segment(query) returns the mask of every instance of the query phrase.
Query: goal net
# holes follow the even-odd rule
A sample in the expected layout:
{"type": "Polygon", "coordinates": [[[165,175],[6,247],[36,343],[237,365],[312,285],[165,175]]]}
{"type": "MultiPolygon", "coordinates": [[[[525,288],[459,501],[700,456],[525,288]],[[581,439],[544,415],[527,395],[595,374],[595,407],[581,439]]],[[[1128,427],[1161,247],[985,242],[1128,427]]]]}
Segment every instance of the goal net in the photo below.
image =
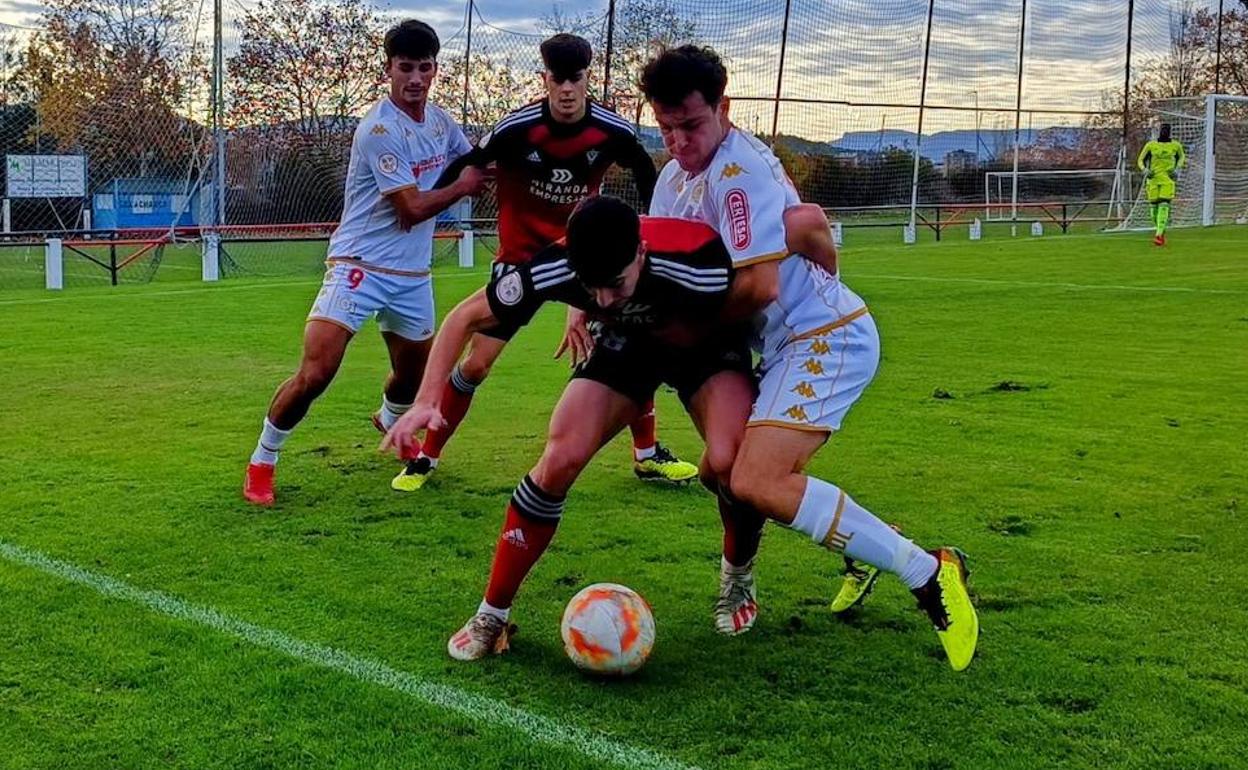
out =
{"type": "MultiPolygon", "coordinates": [[[[1119,190],[1123,189],[1119,170],[1114,168],[1096,169],[1058,169],[1018,171],[986,171],[984,177],[984,219],[989,220],[1011,220],[1015,206],[1033,209],[1038,204],[1066,204],[1078,207],[1082,211],[1070,213],[1081,219],[1103,218],[1117,222],[1123,212],[1119,190]],[[1014,186],[1017,178],[1017,194],[1014,186]]],[[[1129,181],[1131,176],[1128,172],[1124,178],[1129,181]]]]}
{"type": "MultiPolygon", "coordinates": [[[[1146,119],[1150,128],[1150,138],[1155,138],[1157,127],[1164,123],[1171,125],[1172,138],[1183,144],[1186,154],[1186,164],[1177,174],[1175,198],[1171,203],[1170,226],[1194,226],[1248,222],[1248,96],[1206,95],[1162,100],[1151,103],[1146,119]]],[[[1139,174],[1137,194],[1128,214],[1121,225],[1122,229],[1151,229],[1153,225],[1143,175],[1139,174]]],[[[1125,160],[1134,169],[1137,156],[1129,155],[1125,160]]]]}

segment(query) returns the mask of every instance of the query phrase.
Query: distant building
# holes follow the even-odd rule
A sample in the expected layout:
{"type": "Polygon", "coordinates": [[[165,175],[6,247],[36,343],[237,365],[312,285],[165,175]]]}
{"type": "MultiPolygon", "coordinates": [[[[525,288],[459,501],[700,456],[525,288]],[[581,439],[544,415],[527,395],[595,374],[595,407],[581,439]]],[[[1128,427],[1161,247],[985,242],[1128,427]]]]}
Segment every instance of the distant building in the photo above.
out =
{"type": "Polygon", "coordinates": [[[965,150],[958,149],[947,153],[944,158],[944,172],[946,176],[976,169],[978,165],[978,159],[976,153],[965,150]]]}

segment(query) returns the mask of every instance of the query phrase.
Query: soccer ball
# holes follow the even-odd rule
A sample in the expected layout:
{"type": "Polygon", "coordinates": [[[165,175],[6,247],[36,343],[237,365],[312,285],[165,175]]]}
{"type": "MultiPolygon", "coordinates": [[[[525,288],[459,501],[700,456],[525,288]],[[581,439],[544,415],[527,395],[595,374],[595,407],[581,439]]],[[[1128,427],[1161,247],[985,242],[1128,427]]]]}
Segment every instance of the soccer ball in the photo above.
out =
{"type": "Polygon", "coordinates": [[[651,652],[655,637],[655,625],[652,611],[644,599],[632,589],[614,583],[597,583],[584,588],[571,599],[562,617],[561,633],[566,653],[577,667],[594,673],[608,675],[625,675],[633,673],[644,664],[651,652]]]}

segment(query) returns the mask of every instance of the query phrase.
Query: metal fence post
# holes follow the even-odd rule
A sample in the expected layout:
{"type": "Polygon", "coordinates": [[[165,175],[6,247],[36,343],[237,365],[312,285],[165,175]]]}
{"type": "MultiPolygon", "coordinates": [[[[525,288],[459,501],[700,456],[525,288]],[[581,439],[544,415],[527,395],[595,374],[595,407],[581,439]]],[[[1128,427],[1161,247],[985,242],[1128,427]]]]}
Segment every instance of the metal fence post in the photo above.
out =
{"type": "Polygon", "coordinates": [[[474,11],[474,0],[468,0],[467,7],[466,36],[466,42],[464,56],[464,72],[461,117],[461,127],[466,129],[468,117],[468,107],[471,43],[472,45],[472,26],[474,11]]]}
{"type": "Polygon", "coordinates": [[[920,100],[916,136],[912,181],[912,190],[909,227],[914,231],[916,224],[917,205],[919,174],[921,159],[921,147],[929,60],[930,56],[931,36],[935,0],[929,0],[928,5],[921,84],[920,100]]]}
{"type": "Polygon", "coordinates": [[[610,95],[611,64],[614,51],[614,31],[616,4],[615,0],[610,0],[608,8],[606,43],[606,49],[604,55],[604,67],[602,101],[604,105],[611,106],[610,95]]]}
{"type": "Polygon", "coordinates": [[[780,50],[775,99],[773,107],[773,122],[771,134],[773,145],[778,133],[778,117],[782,94],[783,75],[787,43],[791,6],[791,0],[786,0],[780,50]]]}

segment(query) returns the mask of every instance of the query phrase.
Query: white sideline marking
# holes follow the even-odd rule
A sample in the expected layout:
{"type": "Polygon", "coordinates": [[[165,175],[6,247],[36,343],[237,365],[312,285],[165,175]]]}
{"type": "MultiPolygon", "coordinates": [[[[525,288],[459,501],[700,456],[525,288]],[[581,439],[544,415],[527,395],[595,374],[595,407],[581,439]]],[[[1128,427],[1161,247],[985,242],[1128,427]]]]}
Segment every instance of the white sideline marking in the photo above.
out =
{"type": "Polygon", "coordinates": [[[1206,288],[1184,287],[1081,284],[1063,282],[1021,281],[998,279],[988,279],[881,274],[851,273],[848,277],[852,279],[860,278],[941,283],[956,283],[1017,286],[1022,287],[1059,288],[1077,290],[1180,293],[1220,294],[1225,295],[1247,295],[1248,290],[1210,289],[1206,288]]]}
{"type": "MultiPolygon", "coordinates": [[[[226,283],[213,286],[206,286],[160,291],[138,291],[127,293],[102,293],[83,295],[65,294],[61,296],[44,298],[24,298],[0,300],[0,306],[11,305],[24,305],[56,302],[85,301],[103,299],[127,299],[204,293],[262,289],[304,285],[320,285],[321,279],[307,278],[287,281],[271,281],[238,285],[226,283]]],[[[488,270],[476,270],[434,275],[436,280],[446,280],[455,278],[472,276],[477,277],[490,274],[488,270]]]]}
{"type": "Polygon", "coordinates": [[[357,656],[335,648],[302,641],[278,631],[251,624],[203,606],[194,605],[159,591],[141,589],[110,577],[89,571],[39,552],[0,540],[0,557],[62,579],[88,587],[105,596],[139,605],[172,618],[196,624],[319,667],[330,669],[408,696],[433,706],[491,726],[503,726],[513,729],[534,741],[576,751],[590,759],[630,769],[693,770],[697,768],[644,749],[621,743],[603,735],[579,728],[450,686],[429,682],[375,660],[357,656]]]}

